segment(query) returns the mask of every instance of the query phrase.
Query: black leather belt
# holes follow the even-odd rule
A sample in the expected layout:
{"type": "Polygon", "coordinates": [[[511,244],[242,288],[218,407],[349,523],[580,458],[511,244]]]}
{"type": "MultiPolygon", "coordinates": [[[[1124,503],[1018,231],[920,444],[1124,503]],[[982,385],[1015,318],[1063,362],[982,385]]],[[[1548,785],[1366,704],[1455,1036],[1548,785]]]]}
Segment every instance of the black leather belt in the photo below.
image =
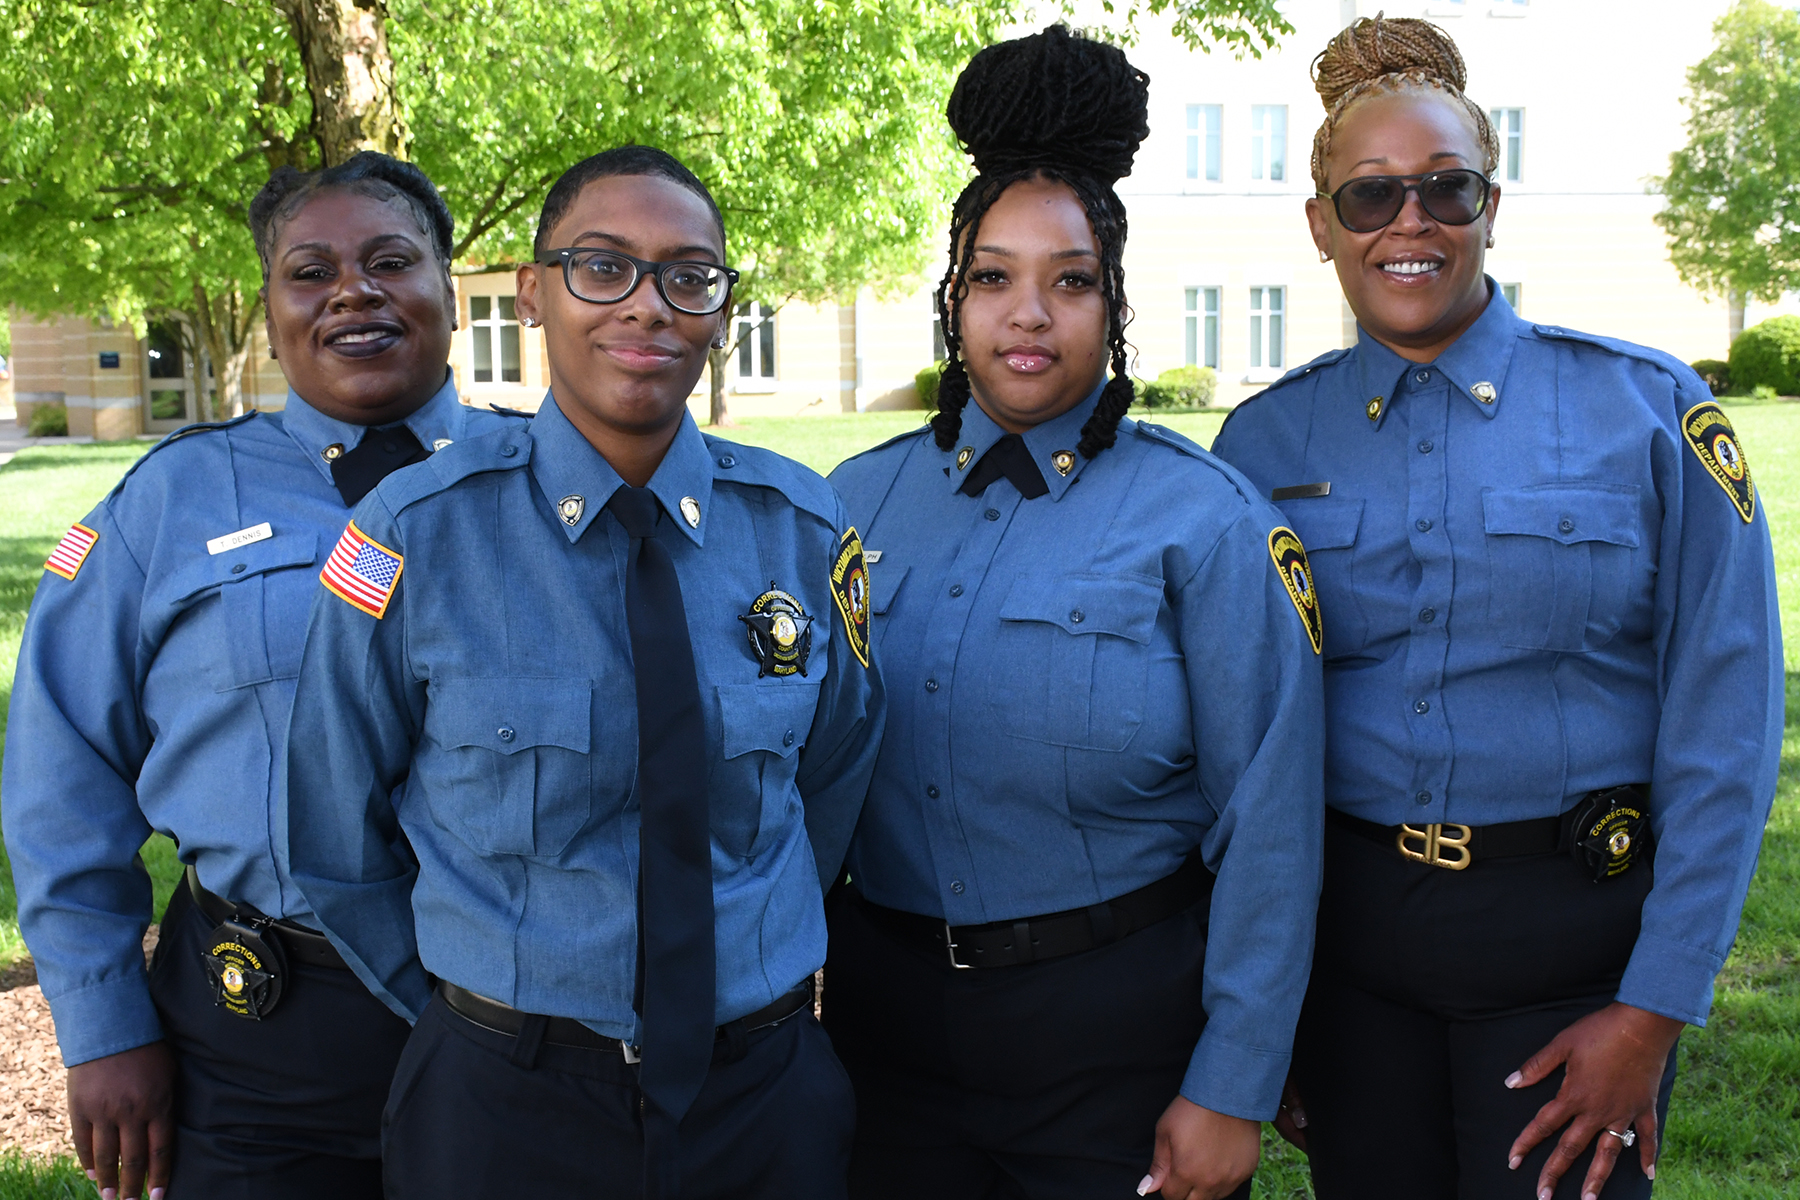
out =
{"type": "Polygon", "coordinates": [[[951,927],[944,921],[859,900],[873,920],[906,939],[926,943],[947,955],[954,969],[1006,967],[1044,961],[1101,947],[1209,900],[1215,880],[1196,849],[1176,872],[1139,889],[1096,905],[1015,920],[951,927]]]}
{"type": "Polygon", "coordinates": [[[283,948],[293,961],[314,966],[345,970],[350,969],[337,950],[324,935],[284,919],[271,920],[247,906],[239,906],[207,890],[200,884],[196,868],[189,864],[186,869],[186,884],[194,902],[204,915],[216,925],[234,919],[256,926],[262,932],[272,931],[280,938],[283,948]]]}
{"type": "Polygon", "coordinates": [[[1388,826],[1368,821],[1329,807],[1326,811],[1327,823],[1390,848],[1413,860],[1460,870],[1472,860],[1567,852],[1572,844],[1569,814],[1482,826],[1446,824],[1388,826]]]}
{"type": "MultiPolygon", "coordinates": [[[[533,1015],[441,980],[439,990],[449,1008],[465,1019],[492,1032],[518,1038],[533,1015]]],[[[716,1039],[723,1043],[730,1043],[759,1030],[773,1027],[802,1010],[810,1010],[814,1000],[813,980],[809,978],[802,986],[762,1008],[717,1028],[716,1039]]],[[[624,1041],[599,1034],[578,1020],[561,1017],[544,1017],[546,1023],[541,1039],[544,1043],[573,1048],[599,1050],[622,1054],[628,1062],[639,1062],[637,1048],[624,1041]]]]}

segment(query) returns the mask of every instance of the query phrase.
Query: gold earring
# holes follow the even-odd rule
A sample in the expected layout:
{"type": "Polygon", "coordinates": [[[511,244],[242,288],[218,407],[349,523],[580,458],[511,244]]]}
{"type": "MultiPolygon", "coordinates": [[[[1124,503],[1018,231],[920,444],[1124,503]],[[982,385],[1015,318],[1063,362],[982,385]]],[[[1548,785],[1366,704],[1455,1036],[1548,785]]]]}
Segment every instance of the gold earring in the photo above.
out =
{"type": "Polygon", "coordinates": [[[1486,248],[1490,249],[1494,248],[1495,243],[1493,235],[1491,233],[1487,236],[1486,243],[1486,248]]]}

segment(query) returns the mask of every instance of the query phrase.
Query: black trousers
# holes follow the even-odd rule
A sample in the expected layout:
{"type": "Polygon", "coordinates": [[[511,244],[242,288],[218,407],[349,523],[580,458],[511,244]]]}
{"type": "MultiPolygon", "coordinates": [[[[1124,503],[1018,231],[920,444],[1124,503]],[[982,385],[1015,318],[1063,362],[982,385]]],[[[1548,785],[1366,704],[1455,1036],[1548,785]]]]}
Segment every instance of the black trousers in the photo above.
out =
{"type": "MultiPolygon", "coordinates": [[[[1539,1109],[1556,1095],[1564,1074],[1560,1069],[1533,1088],[1506,1089],[1503,1080],[1574,1021],[1611,1003],[1636,940],[1654,865],[1643,857],[1623,876],[1596,884],[1564,853],[1479,861],[1460,873],[1409,861],[1393,848],[1328,825],[1315,964],[1296,1042],[1295,1076],[1307,1114],[1311,1171],[1318,1200],[1534,1200],[1538,1174],[1556,1143],[1554,1135],[1509,1171],[1508,1148],[1539,1109]]],[[[1604,1200],[1642,1200],[1651,1190],[1635,1148],[1622,1153],[1602,1193],[1604,1200]]],[[[1577,1199],[1592,1158],[1591,1146],[1561,1179],[1557,1200],[1577,1199]]],[[[1665,1120],[1676,1067],[1672,1051],[1658,1097],[1659,1124],[1665,1120]]]]}
{"type": "Polygon", "coordinates": [[[177,1140],[169,1200],[317,1200],[376,1200],[381,1194],[379,1135],[381,1108],[410,1027],[371,995],[351,971],[291,963],[287,990],[275,1012],[258,1022],[235,1016],[214,1004],[200,956],[211,926],[181,885],[168,906],[150,973],[150,991],[178,1064],[176,1103],[177,1140]]]}
{"type": "MultiPolygon", "coordinates": [[[[851,1171],[851,1195],[858,1200],[1133,1200],[1152,1159],[1156,1121],[1176,1096],[1205,1020],[1201,999],[1207,912],[1204,904],[1093,951],[1016,967],[955,971],[945,955],[899,939],[874,921],[852,889],[841,888],[829,905],[830,937],[824,1004],[824,1022],[855,1085],[859,1117],[851,1171]]],[[[1249,1197],[1249,1182],[1235,1195],[1249,1197]]]]}
{"type": "MultiPolygon", "coordinates": [[[[593,1200],[640,1200],[643,1188],[642,1138],[636,1069],[615,1052],[542,1043],[534,1056],[514,1055],[519,1039],[475,1025],[449,1008],[435,996],[406,1046],[382,1123],[388,1198],[434,1200],[455,1196],[529,1197],[579,1196],[593,1200]]],[[[749,1033],[742,1058],[731,1058],[724,1044],[680,1129],[683,1199],[843,1200],[855,1109],[849,1082],[812,1014],[803,1011],[773,1028],[749,1033]]]]}

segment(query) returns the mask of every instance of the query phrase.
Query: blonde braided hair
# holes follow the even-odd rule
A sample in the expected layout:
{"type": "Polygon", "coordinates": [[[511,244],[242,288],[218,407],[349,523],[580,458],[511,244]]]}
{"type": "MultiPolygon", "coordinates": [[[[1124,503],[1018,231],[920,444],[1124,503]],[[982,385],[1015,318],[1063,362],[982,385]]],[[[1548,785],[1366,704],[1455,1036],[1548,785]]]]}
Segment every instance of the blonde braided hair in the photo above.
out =
{"type": "Polygon", "coordinates": [[[1434,23],[1412,18],[1387,19],[1381,12],[1374,19],[1361,18],[1339,32],[1312,63],[1312,77],[1328,115],[1314,137],[1310,171],[1320,193],[1328,192],[1326,165],[1333,135],[1345,112],[1358,100],[1371,95],[1434,88],[1461,103],[1473,122],[1485,156],[1484,172],[1491,177],[1499,164],[1499,142],[1486,113],[1463,92],[1467,78],[1466,65],[1452,37],[1434,23]]]}

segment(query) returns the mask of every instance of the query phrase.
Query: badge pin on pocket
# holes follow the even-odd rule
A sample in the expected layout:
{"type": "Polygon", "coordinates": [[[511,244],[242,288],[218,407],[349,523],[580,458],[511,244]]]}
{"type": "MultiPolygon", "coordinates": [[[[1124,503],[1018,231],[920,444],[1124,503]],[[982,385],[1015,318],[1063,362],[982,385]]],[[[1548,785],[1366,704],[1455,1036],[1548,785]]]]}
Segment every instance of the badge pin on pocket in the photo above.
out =
{"type": "Polygon", "coordinates": [[[234,918],[222,923],[208,935],[201,955],[216,1006],[244,1019],[261,1020],[275,1010],[282,996],[286,973],[285,956],[276,941],[263,937],[256,925],[234,918]]]}

